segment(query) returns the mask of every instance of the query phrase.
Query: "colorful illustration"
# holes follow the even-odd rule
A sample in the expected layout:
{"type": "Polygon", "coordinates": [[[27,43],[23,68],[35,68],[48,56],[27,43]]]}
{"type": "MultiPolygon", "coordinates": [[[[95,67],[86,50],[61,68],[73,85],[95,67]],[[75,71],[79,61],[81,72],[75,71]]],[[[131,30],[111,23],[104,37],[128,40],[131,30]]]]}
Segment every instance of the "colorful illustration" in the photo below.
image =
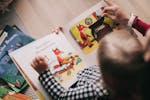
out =
{"type": "MultiPolygon", "coordinates": [[[[22,48],[16,50],[10,53],[10,55],[20,67],[31,81],[39,90],[39,91],[43,91],[43,87],[40,85],[39,84],[39,79],[38,81],[39,74],[30,66],[33,59],[35,57],[38,55],[44,56],[47,61],[50,70],[54,77],[60,85],[67,89],[71,87],[76,81],[77,83],[77,73],[82,70],[86,67],[85,64],[81,58],[82,57],[79,57],[77,52],[76,52],[63,33],[61,31],[57,34],[53,33],[54,34],[49,34],[46,36],[27,45],[22,48]],[[19,59],[22,58],[23,56],[23,59],[19,59]],[[31,74],[32,72],[32,76],[31,74]]],[[[44,97],[46,96],[45,94],[44,97]]]]}
{"type": "Polygon", "coordinates": [[[54,48],[50,53],[50,57],[47,57],[48,61],[49,59],[49,64],[51,72],[57,77],[59,81],[64,81],[62,80],[66,78],[63,78],[64,75],[62,74],[66,74],[67,77],[72,76],[72,71],[70,70],[76,70],[75,66],[76,67],[80,67],[77,65],[80,65],[82,62],[81,58],[76,54],[75,54],[71,52],[63,51],[58,48],[54,48]]]}
{"type": "Polygon", "coordinates": [[[3,98],[5,100],[34,100],[32,98],[26,95],[19,93],[10,93],[6,94],[3,98]]]}
{"type": "Polygon", "coordinates": [[[2,42],[1,40],[0,53],[0,96],[1,98],[5,95],[10,91],[16,92],[16,93],[20,92],[29,86],[26,81],[20,73],[19,71],[13,62],[8,54],[8,53],[17,49],[33,41],[34,39],[26,35],[22,32],[16,27],[12,27],[7,25],[4,29],[0,36],[2,36],[4,33],[6,36],[6,37],[2,42]],[[2,91],[4,92],[1,92],[2,91]]]}
{"type": "Polygon", "coordinates": [[[88,53],[92,52],[96,47],[97,49],[98,43],[98,41],[105,35],[111,31],[112,31],[113,25],[113,21],[110,19],[106,17],[102,17],[101,15],[102,11],[100,10],[103,8],[99,9],[88,16],[84,19],[79,22],[72,27],[71,27],[70,31],[72,34],[72,35],[76,41],[80,46],[82,49],[84,53],[88,53]]]}

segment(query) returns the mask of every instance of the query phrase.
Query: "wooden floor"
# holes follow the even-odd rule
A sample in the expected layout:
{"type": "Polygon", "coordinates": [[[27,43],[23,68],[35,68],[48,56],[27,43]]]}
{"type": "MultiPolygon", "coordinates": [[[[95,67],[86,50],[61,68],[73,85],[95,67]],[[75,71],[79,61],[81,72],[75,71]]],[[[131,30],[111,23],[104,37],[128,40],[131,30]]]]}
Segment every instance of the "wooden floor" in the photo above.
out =
{"type": "Polygon", "coordinates": [[[18,15],[23,22],[25,26],[29,33],[30,34],[36,38],[38,38],[50,32],[51,29],[56,26],[63,26],[65,25],[75,17],[82,13],[83,12],[90,7],[91,7],[96,4],[100,0],[18,0],[15,4],[15,8],[18,15]]]}
{"type": "MultiPolygon", "coordinates": [[[[67,25],[67,23],[77,16],[79,15],[86,10],[99,2],[101,0],[17,0],[11,5],[13,6],[10,12],[0,16],[1,20],[0,19],[0,24],[1,26],[8,23],[15,24],[19,25],[20,28],[28,34],[34,37],[35,38],[39,38],[44,35],[49,33],[52,28],[56,26],[63,26],[67,25]]],[[[150,13],[149,8],[150,0],[115,0],[118,5],[120,5],[127,13],[131,13],[132,12],[140,17],[144,20],[150,23],[150,13]]]]}
{"type": "MultiPolygon", "coordinates": [[[[56,26],[61,25],[59,26],[64,26],[70,21],[74,18],[79,15],[87,9],[91,7],[100,1],[101,0],[16,0],[16,1],[13,5],[15,9],[15,12],[22,22],[27,32],[32,36],[36,38],[38,38],[46,34],[48,34],[51,29],[56,26]]],[[[132,12],[137,15],[141,17],[144,20],[150,23],[150,13],[149,8],[150,0],[116,0],[117,3],[123,8],[124,8],[127,13],[131,13],[132,12]]]]}

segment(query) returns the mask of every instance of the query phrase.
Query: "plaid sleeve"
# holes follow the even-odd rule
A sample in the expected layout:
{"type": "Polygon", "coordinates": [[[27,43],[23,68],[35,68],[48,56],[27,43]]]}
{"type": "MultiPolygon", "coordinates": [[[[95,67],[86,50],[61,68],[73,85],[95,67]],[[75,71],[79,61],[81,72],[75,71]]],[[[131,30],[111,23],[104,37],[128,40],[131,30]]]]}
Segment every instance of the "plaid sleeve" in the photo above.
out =
{"type": "Polygon", "coordinates": [[[86,100],[90,99],[95,100],[99,99],[102,100],[108,96],[106,95],[105,94],[105,90],[102,88],[100,88],[95,85],[91,85],[85,84],[81,86],[78,86],[74,88],[64,89],[54,78],[49,69],[45,71],[39,76],[39,79],[41,83],[46,90],[52,98],[52,99],[57,100],[77,100],[82,99],[86,100]]]}

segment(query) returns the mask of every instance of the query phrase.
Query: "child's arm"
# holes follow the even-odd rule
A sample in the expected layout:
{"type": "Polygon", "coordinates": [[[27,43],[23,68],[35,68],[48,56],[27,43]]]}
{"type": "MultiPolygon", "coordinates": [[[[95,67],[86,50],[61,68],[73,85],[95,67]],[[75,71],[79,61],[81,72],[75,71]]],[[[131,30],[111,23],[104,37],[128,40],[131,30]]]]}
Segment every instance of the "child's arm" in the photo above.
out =
{"type": "MultiPolygon", "coordinates": [[[[88,99],[92,98],[90,99],[97,98],[105,98],[107,97],[107,93],[103,92],[105,91],[101,86],[101,88],[95,84],[85,84],[85,82],[84,81],[80,82],[83,83],[83,84],[74,88],[65,89],[56,81],[48,68],[48,65],[45,59],[44,58],[39,56],[40,57],[36,57],[33,61],[31,65],[36,71],[40,74],[39,79],[41,83],[46,90],[53,99],[65,99],[69,100],[76,99],[76,100],[81,99],[88,99]]],[[[91,72],[90,75],[92,74],[96,75],[96,74],[90,71],[91,72]]]]}
{"type": "Polygon", "coordinates": [[[103,16],[104,16],[108,17],[121,24],[125,25],[129,25],[129,26],[134,28],[144,35],[145,35],[147,31],[150,27],[150,24],[148,24],[139,19],[139,18],[132,15],[130,16],[123,11],[120,7],[113,2],[111,1],[113,0],[104,0],[108,5],[108,7],[105,7],[103,10],[103,16]]]}
{"type": "Polygon", "coordinates": [[[106,91],[102,88],[98,88],[100,87],[96,86],[96,84],[91,85],[89,84],[84,84],[84,85],[73,88],[65,89],[56,81],[50,71],[51,70],[47,70],[42,73],[41,74],[39,78],[40,81],[43,86],[49,94],[53,99],[57,99],[72,100],[88,99],[101,98],[107,98],[107,94],[105,94],[105,92],[103,91],[106,91]]]}

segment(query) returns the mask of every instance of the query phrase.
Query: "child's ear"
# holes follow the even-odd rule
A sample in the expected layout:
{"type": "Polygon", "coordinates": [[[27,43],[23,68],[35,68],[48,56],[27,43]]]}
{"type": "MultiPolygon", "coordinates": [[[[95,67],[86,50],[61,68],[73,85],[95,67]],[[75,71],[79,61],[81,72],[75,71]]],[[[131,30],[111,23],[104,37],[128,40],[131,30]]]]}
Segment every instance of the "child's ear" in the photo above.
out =
{"type": "Polygon", "coordinates": [[[144,49],[145,50],[144,55],[144,59],[146,62],[150,62],[150,37],[146,37],[147,39],[146,45],[144,49]]]}
{"type": "Polygon", "coordinates": [[[150,39],[150,29],[148,29],[148,31],[146,33],[146,37],[149,37],[150,39]]]}

